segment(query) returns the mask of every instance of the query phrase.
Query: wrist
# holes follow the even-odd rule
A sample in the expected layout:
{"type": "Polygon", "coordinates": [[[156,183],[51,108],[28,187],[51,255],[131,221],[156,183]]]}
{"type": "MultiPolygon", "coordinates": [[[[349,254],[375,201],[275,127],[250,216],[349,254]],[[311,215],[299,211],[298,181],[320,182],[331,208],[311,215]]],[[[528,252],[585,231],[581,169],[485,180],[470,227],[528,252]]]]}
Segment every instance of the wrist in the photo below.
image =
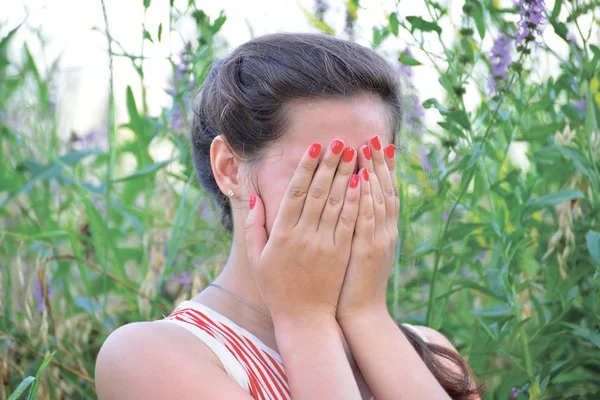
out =
{"type": "Polygon", "coordinates": [[[371,323],[375,321],[386,320],[392,318],[388,311],[386,306],[370,306],[343,312],[336,315],[336,320],[342,329],[346,326],[352,324],[371,323]]]}

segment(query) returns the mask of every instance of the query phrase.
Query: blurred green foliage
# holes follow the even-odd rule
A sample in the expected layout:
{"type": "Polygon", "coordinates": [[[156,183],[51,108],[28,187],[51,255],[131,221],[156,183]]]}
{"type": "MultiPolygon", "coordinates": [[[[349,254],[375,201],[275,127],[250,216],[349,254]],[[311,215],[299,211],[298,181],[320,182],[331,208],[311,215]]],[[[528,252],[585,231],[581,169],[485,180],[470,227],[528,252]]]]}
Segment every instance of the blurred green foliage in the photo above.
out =
{"type": "MultiPolygon", "coordinates": [[[[404,85],[407,121],[399,141],[403,156],[398,158],[401,211],[397,261],[388,292],[389,311],[399,320],[427,325],[444,333],[468,360],[476,375],[488,383],[487,399],[527,398],[534,399],[600,398],[600,110],[598,5],[591,1],[556,1],[545,12],[545,28],[565,43],[569,50],[562,55],[538,37],[539,47],[519,52],[513,42],[505,79],[490,77],[496,68],[485,37],[515,36],[519,15],[519,7],[501,8],[496,0],[466,0],[450,41],[444,33],[452,4],[425,0],[426,15],[411,15],[405,2],[399,2],[384,25],[372,27],[371,45],[396,60],[404,85]],[[426,65],[435,68],[445,95],[421,101],[411,72],[426,65]],[[544,77],[537,68],[543,57],[557,63],[557,73],[544,77]],[[437,114],[438,122],[433,128],[424,126],[422,106],[437,114]],[[465,97],[473,94],[481,101],[467,108],[465,97]],[[433,39],[439,51],[429,49],[433,39]],[[488,82],[496,83],[491,95],[488,82]]],[[[16,27],[0,40],[0,369],[2,398],[94,398],[93,375],[96,355],[108,333],[127,322],[158,319],[181,300],[191,297],[215,277],[226,260],[231,237],[221,226],[210,197],[199,187],[190,161],[187,135],[189,102],[195,88],[202,82],[214,58],[226,50],[216,39],[226,19],[224,14],[213,20],[191,1],[187,10],[170,9],[169,28],[161,24],[155,33],[142,26],[143,41],[159,42],[176,29],[178,20],[191,17],[197,29],[197,40],[186,44],[181,54],[171,56],[173,105],[155,116],[148,113],[145,89],[137,100],[129,87],[125,93],[111,93],[106,129],[61,140],[57,131],[57,111],[51,89],[59,60],[42,71],[25,44],[21,60],[10,59],[8,48],[21,27],[16,27]],[[114,122],[114,96],[126,96],[129,121],[118,128],[114,122]],[[150,150],[157,142],[171,150],[169,159],[156,162],[150,150]],[[122,174],[125,157],[135,159],[135,173],[122,174]]],[[[349,0],[343,34],[353,39],[363,3],[349,0]]],[[[313,11],[303,10],[316,29],[335,35],[323,8],[313,11]]],[[[144,88],[144,56],[127,54],[144,88]]],[[[108,20],[105,35],[112,52],[118,43],[110,36],[108,20]]]]}

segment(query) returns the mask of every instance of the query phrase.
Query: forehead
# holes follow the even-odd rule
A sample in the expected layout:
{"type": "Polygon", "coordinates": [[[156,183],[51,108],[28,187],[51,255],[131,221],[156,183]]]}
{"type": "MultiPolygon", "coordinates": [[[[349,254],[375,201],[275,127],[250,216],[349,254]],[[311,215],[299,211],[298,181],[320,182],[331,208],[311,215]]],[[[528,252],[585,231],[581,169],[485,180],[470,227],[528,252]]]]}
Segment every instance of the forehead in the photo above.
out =
{"type": "Polygon", "coordinates": [[[342,139],[346,146],[357,149],[366,143],[368,139],[375,135],[379,135],[384,143],[391,143],[391,128],[388,112],[383,101],[376,95],[365,94],[354,98],[346,99],[320,99],[298,100],[291,102],[286,108],[286,119],[285,132],[281,140],[272,149],[272,156],[276,153],[281,155],[292,164],[296,165],[304,152],[313,143],[320,143],[325,149],[333,139],[342,139]]]}

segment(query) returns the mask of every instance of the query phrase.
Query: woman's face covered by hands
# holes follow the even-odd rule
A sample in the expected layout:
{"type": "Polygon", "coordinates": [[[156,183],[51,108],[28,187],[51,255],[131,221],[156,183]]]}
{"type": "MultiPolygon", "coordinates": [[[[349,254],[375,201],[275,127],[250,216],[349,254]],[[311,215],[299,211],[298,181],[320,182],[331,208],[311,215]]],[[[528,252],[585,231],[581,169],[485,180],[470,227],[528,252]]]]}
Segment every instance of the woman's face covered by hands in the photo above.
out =
{"type": "Polygon", "coordinates": [[[351,147],[358,151],[373,135],[379,135],[384,146],[391,142],[391,130],[387,111],[382,100],[376,95],[365,94],[351,99],[315,99],[296,101],[286,107],[286,131],[283,137],[271,147],[259,166],[255,169],[256,179],[265,208],[267,233],[269,236],[283,196],[293,174],[297,167],[302,156],[311,143],[320,143],[325,150],[333,139],[341,139],[346,147],[351,147]]]}

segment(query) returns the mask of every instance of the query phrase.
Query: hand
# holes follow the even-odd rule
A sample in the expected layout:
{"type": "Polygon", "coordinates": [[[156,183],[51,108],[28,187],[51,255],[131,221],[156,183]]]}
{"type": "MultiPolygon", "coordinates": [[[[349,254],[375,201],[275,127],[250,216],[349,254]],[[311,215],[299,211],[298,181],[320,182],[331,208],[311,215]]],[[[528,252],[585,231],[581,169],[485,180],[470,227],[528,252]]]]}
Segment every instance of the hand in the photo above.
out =
{"type": "Polygon", "coordinates": [[[362,184],[358,218],[352,243],[351,254],[336,315],[339,323],[345,318],[370,312],[387,312],[386,299],[387,283],[392,270],[395,248],[398,237],[397,219],[399,210],[398,188],[395,172],[394,147],[390,145],[383,151],[379,136],[375,136],[369,140],[368,144],[360,148],[358,153],[360,174],[368,177],[368,181],[362,184]]]}
{"type": "Polygon", "coordinates": [[[313,144],[304,154],[287,188],[272,228],[271,235],[267,238],[265,227],[265,209],[259,196],[250,194],[250,208],[246,221],[246,240],[249,264],[261,295],[275,320],[288,316],[295,317],[317,313],[324,313],[334,318],[338,301],[350,255],[351,243],[357,217],[361,184],[357,175],[352,174],[357,159],[355,150],[350,148],[343,151],[344,145],[341,140],[333,140],[319,164],[320,144],[313,144]]]}

